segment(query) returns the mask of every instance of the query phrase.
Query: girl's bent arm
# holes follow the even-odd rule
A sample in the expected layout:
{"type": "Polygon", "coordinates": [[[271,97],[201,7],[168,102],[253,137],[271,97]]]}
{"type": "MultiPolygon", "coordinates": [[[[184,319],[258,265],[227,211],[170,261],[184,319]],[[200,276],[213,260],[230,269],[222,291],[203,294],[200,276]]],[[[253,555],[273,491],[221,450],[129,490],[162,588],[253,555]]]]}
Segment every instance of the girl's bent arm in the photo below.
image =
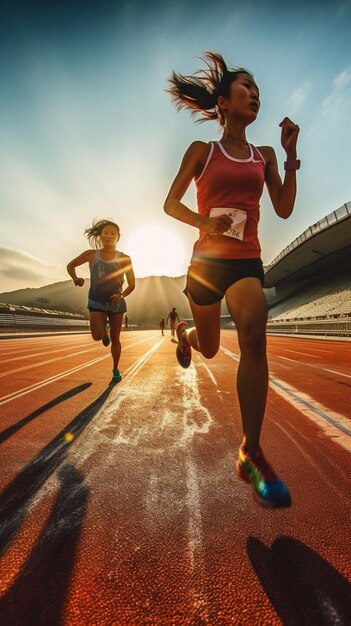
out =
{"type": "Polygon", "coordinates": [[[266,170],[265,179],[271,200],[275,211],[278,216],[285,219],[289,217],[293,210],[296,194],[296,170],[286,170],[283,184],[279,174],[276,156],[273,148],[269,147],[262,148],[262,151],[266,159],[266,170]]]}
{"type": "MultiPolygon", "coordinates": [[[[264,150],[266,161],[266,174],[265,179],[275,212],[281,217],[285,219],[290,216],[293,210],[296,194],[296,169],[289,169],[285,171],[285,175],[283,184],[279,175],[276,156],[272,147],[265,147],[264,150]]],[[[281,144],[286,153],[288,162],[296,160],[297,148],[297,142],[300,130],[300,127],[289,118],[285,117],[279,125],[281,129],[281,144]]]]}
{"type": "Polygon", "coordinates": [[[198,228],[202,228],[206,222],[207,218],[191,210],[182,203],[180,201],[187,190],[193,178],[199,174],[206,161],[209,150],[209,146],[203,142],[197,141],[192,143],[186,152],[183,158],[178,172],[172,184],[164,205],[164,211],[169,215],[180,221],[198,228]]]}
{"type": "Polygon", "coordinates": [[[73,280],[74,281],[78,280],[75,270],[76,267],[81,265],[92,260],[93,256],[95,255],[95,251],[91,249],[85,251],[77,257],[75,258],[67,264],[66,268],[68,273],[73,280]]]}
{"type": "Polygon", "coordinates": [[[196,141],[191,144],[184,156],[179,170],[172,184],[164,205],[164,211],[176,219],[212,234],[219,234],[224,232],[232,225],[232,220],[228,215],[224,215],[213,218],[200,214],[191,210],[182,203],[180,201],[188,188],[193,178],[199,176],[203,170],[208,157],[210,148],[209,144],[200,141],[196,141]]]}
{"type": "Polygon", "coordinates": [[[134,271],[132,265],[131,259],[128,255],[125,258],[126,267],[125,268],[125,273],[128,285],[123,291],[121,295],[123,296],[123,298],[129,295],[135,288],[135,278],[134,271]]]}

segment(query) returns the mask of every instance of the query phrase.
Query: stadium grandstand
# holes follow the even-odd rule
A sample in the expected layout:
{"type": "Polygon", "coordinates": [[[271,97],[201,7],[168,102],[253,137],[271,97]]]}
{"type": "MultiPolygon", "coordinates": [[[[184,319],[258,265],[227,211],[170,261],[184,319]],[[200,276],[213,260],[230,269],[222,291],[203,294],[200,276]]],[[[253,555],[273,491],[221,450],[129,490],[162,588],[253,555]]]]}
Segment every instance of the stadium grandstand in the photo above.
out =
{"type": "MultiPolygon", "coordinates": [[[[351,200],[308,228],[277,255],[271,263],[265,266],[265,292],[269,308],[267,329],[267,333],[307,334],[311,335],[351,337],[351,200]]],[[[7,333],[46,332],[50,331],[69,332],[87,332],[89,328],[89,321],[83,314],[16,304],[0,303],[0,335],[7,333]]],[[[233,328],[234,325],[229,315],[222,315],[221,323],[224,328],[233,328]]],[[[38,298],[38,302],[43,305],[51,301],[45,298],[38,298]]],[[[191,318],[186,321],[194,322],[191,318]]]]}
{"type": "Polygon", "coordinates": [[[16,333],[48,331],[59,331],[63,332],[74,331],[87,331],[89,328],[89,322],[83,315],[55,310],[19,305],[15,305],[4,303],[0,303],[0,333],[16,333]]]}
{"type": "Polygon", "coordinates": [[[348,202],[308,228],[282,251],[269,265],[265,266],[265,289],[275,289],[274,296],[269,301],[268,332],[276,332],[283,333],[351,336],[351,202],[348,202]]]}

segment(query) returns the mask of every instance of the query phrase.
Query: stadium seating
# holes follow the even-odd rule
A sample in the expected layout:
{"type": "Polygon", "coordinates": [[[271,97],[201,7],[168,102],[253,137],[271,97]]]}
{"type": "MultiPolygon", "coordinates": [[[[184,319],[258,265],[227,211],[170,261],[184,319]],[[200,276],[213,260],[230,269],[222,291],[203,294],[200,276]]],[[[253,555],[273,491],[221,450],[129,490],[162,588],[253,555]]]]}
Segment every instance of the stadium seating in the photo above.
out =
{"type": "Polygon", "coordinates": [[[272,307],[269,311],[269,319],[274,320],[279,319],[283,320],[292,319],[302,319],[320,317],[333,317],[337,315],[351,315],[351,275],[349,270],[341,273],[324,275],[319,277],[314,277],[309,283],[285,300],[272,307]]]}

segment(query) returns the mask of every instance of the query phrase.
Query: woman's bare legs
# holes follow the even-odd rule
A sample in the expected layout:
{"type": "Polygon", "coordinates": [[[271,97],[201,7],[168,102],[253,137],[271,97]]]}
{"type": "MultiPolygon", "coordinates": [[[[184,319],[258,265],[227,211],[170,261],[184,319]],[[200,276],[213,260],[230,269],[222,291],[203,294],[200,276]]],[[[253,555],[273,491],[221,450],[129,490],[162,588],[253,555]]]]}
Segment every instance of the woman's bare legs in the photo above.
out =
{"type": "Polygon", "coordinates": [[[122,325],[123,317],[123,313],[111,314],[109,319],[110,327],[111,348],[111,352],[113,359],[114,364],[113,367],[118,368],[121,351],[120,334],[122,325]]]}
{"type": "Polygon", "coordinates": [[[186,342],[193,348],[201,353],[208,359],[213,358],[219,349],[220,333],[220,318],[221,302],[209,305],[197,305],[188,293],[188,297],[192,312],[195,325],[195,328],[187,329],[182,333],[181,338],[182,343],[186,342]]]}
{"type": "Polygon", "coordinates": [[[228,289],[225,296],[228,309],[236,326],[241,354],[240,362],[237,377],[237,387],[242,417],[244,437],[243,443],[250,447],[255,447],[259,445],[259,440],[266,404],[268,385],[268,368],[266,352],[266,341],[267,303],[259,279],[251,277],[239,280],[228,289]]]}
{"type": "Polygon", "coordinates": [[[90,311],[90,326],[92,338],[96,341],[100,341],[106,334],[107,314],[103,312],[97,311],[90,311]]]}

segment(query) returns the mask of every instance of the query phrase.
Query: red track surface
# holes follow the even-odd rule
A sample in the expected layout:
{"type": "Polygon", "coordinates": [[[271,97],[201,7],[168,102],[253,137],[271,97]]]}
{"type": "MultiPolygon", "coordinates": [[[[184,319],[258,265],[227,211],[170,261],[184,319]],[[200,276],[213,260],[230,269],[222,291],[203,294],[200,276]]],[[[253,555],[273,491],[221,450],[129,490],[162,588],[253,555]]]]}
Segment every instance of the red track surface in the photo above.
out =
{"type": "Polygon", "coordinates": [[[108,387],[111,370],[109,351],[86,335],[1,340],[0,375],[1,447],[0,546],[1,562],[0,601],[0,624],[8,626],[97,625],[282,625],[351,624],[350,493],[351,453],[351,343],[286,337],[268,337],[268,353],[271,379],[262,442],[266,454],[291,490],[293,507],[283,510],[265,510],[254,501],[249,487],[235,476],[234,465],[241,436],[241,423],[235,383],[239,352],[235,331],[222,332],[222,348],[211,362],[196,354],[190,370],[181,370],[174,357],[175,346],[167,335],[163,340],[157,331],[123,333],[121,367],[124,378],[118,386],[108,387]],[[74,437],[70,443],[65,437],[68,432],[74,437]]]}

